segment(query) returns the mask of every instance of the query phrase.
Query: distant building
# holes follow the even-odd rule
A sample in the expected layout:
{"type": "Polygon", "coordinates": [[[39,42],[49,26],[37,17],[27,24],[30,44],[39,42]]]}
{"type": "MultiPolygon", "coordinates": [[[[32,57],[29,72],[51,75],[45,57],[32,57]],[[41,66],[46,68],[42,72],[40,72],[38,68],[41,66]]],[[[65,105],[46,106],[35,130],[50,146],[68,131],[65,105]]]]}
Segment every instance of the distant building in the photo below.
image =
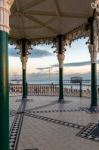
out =
{"type": "Polygon", "coordinates": [[[10,79],[10,84],[22,84],[22,80],[20,79],[12,79],[11,81],[10,79]]]}
{"type": "Polygon", "coordinates": [[[72,82],[70,83],[80,83],[82,81],[82,77],[80,77],[74,76],[76,77],[71,77],[70,81],[72,82]]]}

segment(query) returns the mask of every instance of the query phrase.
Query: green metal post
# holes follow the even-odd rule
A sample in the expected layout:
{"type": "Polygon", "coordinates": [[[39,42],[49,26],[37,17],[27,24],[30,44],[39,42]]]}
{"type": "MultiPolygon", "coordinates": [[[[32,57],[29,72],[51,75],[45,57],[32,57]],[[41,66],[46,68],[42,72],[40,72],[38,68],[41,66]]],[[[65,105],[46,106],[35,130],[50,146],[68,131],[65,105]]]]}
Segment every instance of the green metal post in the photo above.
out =
{"type": "Polygon", "coordinates": [[[27,98],[26,89],[27,91],[26,86],[26,69],[22,69],[23,74],[22,72],[23,76],[23,99],[26,98],[27,98]]]}
{"type": "Polygon", "coordinates": [[[63,68],[59,68],[59,100],[60,102],[63,101],[64,97],[63,88],[63,68]]]}
{"type": "Polygon", "coordinates": [[[80,80],[80,97],[82,97],[82,80],[80,80]]]}
{"type": "Polygon", "coordinates": [[[97,53],[95,49],[94,48],[94,30],[93,25],[94,21],[94,17],[90,17],[92,18],[89,18],[90,30],[90,43],[93,47],[90,52],[91,54],[91,108],[94,109],[94,107],[98,106],[97,105],[97,77],[96,62],[96,58],[97,58],[95,53],[97,53]]]}
{"type": "Polygon", "coordinates": [[[28,97],[28,85],[26,81],[26,94],[28,97]]]}
{"type": "MultiPolygon", "coordinates": [[[[60,63],[64,63],[63,62],[63,60],[60,61],[61,58],[57,58],[59,59],[59,102],[63,102],[64,101],[64,97],[63,84],[63,65],[60,63]],[[61,61],[62,61],[62,62],[61,62],[61,61]]],[[[63,47],[62,43],[64,42],[62,42],[63,38],[62,35],[59,35],[58,38],[58,56],[62,56],[63,54],[63,47]]]]}
{"type": "Polygon", "coordinates": [[[22,39],[22,72],[23,86],[23,97],[21,98],[26,99],[27,97],[27,93],[26,90],[27,92],[26,79],[26,54],[27,56],[26,51],[26,40],[24,39],[22,39]],[[24,60],[25,57],[25,62],[24,60]]]}
{"type": "Polygon", "coordinates": [[[8,33],[4,32],[5,31],[0,31],[0,150],[9,150],[9,96],[8,81],[8,33]]]}
{"type": "Polygon", "coordinates": [[[96,67],[96,63],[92,63],[91,66],[91,107],[97,106],[97,74],[96,67]]]}

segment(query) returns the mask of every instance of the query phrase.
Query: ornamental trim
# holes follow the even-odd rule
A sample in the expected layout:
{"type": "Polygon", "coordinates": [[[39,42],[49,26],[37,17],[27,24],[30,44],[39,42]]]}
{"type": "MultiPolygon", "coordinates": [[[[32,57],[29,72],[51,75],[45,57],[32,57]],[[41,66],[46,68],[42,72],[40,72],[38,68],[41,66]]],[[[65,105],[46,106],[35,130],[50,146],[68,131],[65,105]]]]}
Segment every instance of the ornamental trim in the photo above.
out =
{"type": "Polygon", "coordinates": [[[79,26],[66,34],[64,37],[65,43],[67,45],[71,45],[72,42],[83,37],[85,38],[90,36],[89,35],[88,23],[86,23],[82,24],[81,26],[79,26]]]}
{"type": "MultiPolygon", "coordinates": [[[[82,25],[78,27],[63,35],[63,43],[64,47],[66,45],[71,45],[72,42],[83,37],[85,38],[90,36],[89,35],[88,23],[86,23],[82,24],[82,25]]],[[[52,44],[54,45],[52,46],[57,48],[57,42],[58,44],[57,35],[53,37],[38,38],[34,39],[28,39],[30,40],[32,45],[35,46],[40,44],[44,44],[48,45],[52,44]]],[[[11,44],[15,44],[17,40],[16,38],[10,37],[9,36],[9,41],[11,44]]]]}

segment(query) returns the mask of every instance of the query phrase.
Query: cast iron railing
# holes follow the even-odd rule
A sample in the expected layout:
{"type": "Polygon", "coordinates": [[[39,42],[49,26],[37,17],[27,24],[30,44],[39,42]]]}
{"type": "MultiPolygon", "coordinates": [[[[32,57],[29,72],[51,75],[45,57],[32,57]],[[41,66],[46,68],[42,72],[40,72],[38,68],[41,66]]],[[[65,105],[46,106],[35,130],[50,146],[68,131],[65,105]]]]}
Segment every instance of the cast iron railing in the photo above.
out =
{"type": "MultiPolygon", "coordinates": [[[[65,82],[64,85],[64,96],[82,97],[91,97],[91,88],[90,83],[72,83],[69,81],[67,82],[65,82]]],[[[59,85],[57,84],[53,84],[53,83],[51,84],[28,84],[27,89],[28,87],[28,95],[33,96],[31,95],[42,96],[58,96],[59,94],[59,85]]],[[[10,95],[11,96],[15,96],[22,95],[22,85],[20,84],[10,84],[10,89],[9,87],[10,95]]],[[[97,85],[97,94],[99,97],[99,85],[97,85]]]]}

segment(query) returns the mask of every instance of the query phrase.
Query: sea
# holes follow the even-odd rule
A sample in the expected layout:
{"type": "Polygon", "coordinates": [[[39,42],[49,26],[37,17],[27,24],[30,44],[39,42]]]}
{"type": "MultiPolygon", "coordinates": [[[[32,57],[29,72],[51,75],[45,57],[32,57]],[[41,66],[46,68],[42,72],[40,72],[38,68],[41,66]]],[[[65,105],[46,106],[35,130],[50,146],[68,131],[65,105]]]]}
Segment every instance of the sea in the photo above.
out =
{"type": "MultiPolygon", "coordinates": [[[[59,84],[59,80],[49,80],[51,81],[47,80],[42,80],[41,81],[39,80],[28,81],[27,79],[27,84],[59,84]]],[[[84,84],[91,85],[91,80],[89,79],[85,79],[82,83],[84,84]]],[[[18,81],[19,80],[13,80],[15,81],[10,81],[10,83],[15,84],[22,84],[22,80],[18,81]]],[[[71,84],[70,80],[64,80],[64,84],[69,84],[70,83],[71,84]]],[[[97,85],[99,85],[99,80],[97,80],[97,85]]],[[[75,84],[76,84],[76,83],[75,82],[75,84]]]]}

